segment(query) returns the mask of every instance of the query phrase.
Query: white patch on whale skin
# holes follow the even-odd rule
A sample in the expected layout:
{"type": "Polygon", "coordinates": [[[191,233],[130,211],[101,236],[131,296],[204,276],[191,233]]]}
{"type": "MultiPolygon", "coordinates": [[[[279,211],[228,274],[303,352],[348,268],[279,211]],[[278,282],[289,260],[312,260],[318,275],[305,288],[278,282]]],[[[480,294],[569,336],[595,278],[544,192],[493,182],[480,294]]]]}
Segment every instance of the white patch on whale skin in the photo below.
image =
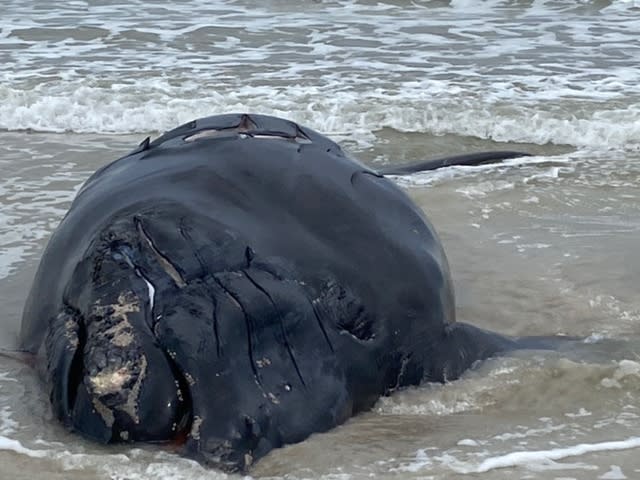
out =
{"type": "Polygon", "coordinates": [[[102,334],[106,336],[115,346],[123,348],[129,346],[134,340],[133,328],[128,318],[128,313],[140,312],[140,307],[136,298],[128,298],[126,294],[121,294],[116,304],[105,306],[98,304],[95,305],[95,311],[101,315],[107,315],[116,320],[110,328],[104,330],[102,334]],[[109,308],[113,309],[111,313],[107,313],[109,308]]]}
{"type": "Polygon", "coordinates": [[[147,361],[146,356],[142,355],[140,359],[140,372],[136,381],[132,387],[130,393],[127,397],[127,400],[125,404],[117,407],[122,411],[128,414],[131,419],[137,424],[141,423],[138,413],[138,409],[141,386],[146,376],[147,370],[147,361]]]}
{"type": "Polygon", "coordinates": [[[196,381],[188,372],[187,372],[184,373],[185,378],[190,386],[191,386],[195,385],[196,381]]]}
{"type": "Polygon", "coordinates": [[[128,318],[115,325],[104,332],[104,334],[109,336],[111,338],[111,342],[116,346],[124,348],[131,344],[134,340],[132,325],[128,322],[128,318]]]}
{"type": "Polygon", "coordinates": [[[202,417],[198,416],[193,417],[193,421],[191,429],[190,434],[193,439],[198,440],[200,439],[200,428],[203,422],[203,421],[202,417]]]}
{"type": "Polygon", "coordinates": [[[129,369],[130,364],[128,362],[126,365],[116,370],[104,370],[97,374],[89,378],[93,392],[99,395],[104,395],[116,392],[122,389],[125,384],[131,379],[130,367],[129,369]]]}
{"type": "Polygon", "coordinates": [[[142,278],[145,282],[147,286],[148,292],[150,309],[153,310],[155,302],[155,288],[148,279],[143,276],[141,276],[142,278]]]}
{"type": "Polygon", "coordinates": [[[141,388],[147,374],[147,360],[145,355],[141,352],[131,324],[128,315],[140,311],[139,299],[130,292],[124,292],[119,295],[116,303],[108,305],[101,305],[98,301],[94,306],[95,313],[103,317],[101,321],[91,326],[94,330],[88,335],[96,337],[111,344],[114,352],[120,352],[110,364],[93,375],[88,375],[85,380],[92,395],[93,406],[103,419],[109,428],[113,426],[115,419],[113,410],[117,409],[127,414],[137,425],[140,421],[138,413],[138,404],[141,388]],[[122,392],[124,399],[117,405],[108,406],[104,401],[106,396],[122,392]],[[135,360],[124,360],[128,356],[122,354],[125,350],[131,352],[137,352],[135,360]]]}

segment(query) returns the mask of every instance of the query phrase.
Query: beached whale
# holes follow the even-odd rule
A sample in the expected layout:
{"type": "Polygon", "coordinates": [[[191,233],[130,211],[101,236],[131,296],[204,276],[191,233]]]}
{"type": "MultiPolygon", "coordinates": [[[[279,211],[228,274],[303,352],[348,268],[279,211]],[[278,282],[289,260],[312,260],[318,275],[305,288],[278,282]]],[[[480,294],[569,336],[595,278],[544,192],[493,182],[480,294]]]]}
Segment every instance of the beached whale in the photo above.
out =
{"type": "MultiPolygon", "coordinates": [[[[21,347],[41,357],[55,415],[69,428],[99,442],[183,442],[184,452],[224,470],[244,470],[270,450],[327,430],[371,406],[381,397],[407,385],[455,379],[475,362],[502,351],[539,344],[543,339],[513,339],[455,321],[453,286],[441,242],[421,210],[384,173],[402,173],[451,164],[452,158],[378,172],[350,158],[333,140],[292,122],[268,116],[239,114],[208,117],[181,126],[97,171],[83,186],[45,250],[23,314],[21,347]]],[[[514,151],[454,157],[453,163],[472,163],[521,155],[514,151]]]]}

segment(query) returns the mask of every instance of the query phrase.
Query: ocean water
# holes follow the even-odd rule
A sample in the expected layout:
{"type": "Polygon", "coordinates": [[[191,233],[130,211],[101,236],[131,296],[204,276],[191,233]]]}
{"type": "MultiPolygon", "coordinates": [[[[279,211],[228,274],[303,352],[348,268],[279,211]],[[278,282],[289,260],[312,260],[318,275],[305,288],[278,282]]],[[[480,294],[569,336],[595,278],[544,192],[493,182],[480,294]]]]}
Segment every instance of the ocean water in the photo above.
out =
{"type": "MultiPolygon", "coordinates": [[[[2,0],[0,24],[0,349],[16,349],[22,307],[44,245],[84,180],[100,166],[127,152],[143,139],[200,116],[243,110],[285,116],[331,136],[372,167],[477,150],[521,149],[535,156],[479,167],[457,167],[395,179],[425,211],[440,234],[453,270],[459,319],[512,335],[565,334],[584,336],[586,341],[567,352],[525,352],[485,362],[456,382],[408,389],[380,400],[374,409],[334,430],[269,454],[250,473],[253,478],[298,479],[418,478],[423,479],[632,479],[640,476],[640,148],[640,2],[636,0],[379,0],[299,1],[287,0],[131,1],[126,2],[2,0]]],[[[164,448],[140,445],[99,447],[66,432],[51,416],[46,395],[31,367],[0,355],[0,479],[213,479],[233,477],[201,466],[164,448]]]]}

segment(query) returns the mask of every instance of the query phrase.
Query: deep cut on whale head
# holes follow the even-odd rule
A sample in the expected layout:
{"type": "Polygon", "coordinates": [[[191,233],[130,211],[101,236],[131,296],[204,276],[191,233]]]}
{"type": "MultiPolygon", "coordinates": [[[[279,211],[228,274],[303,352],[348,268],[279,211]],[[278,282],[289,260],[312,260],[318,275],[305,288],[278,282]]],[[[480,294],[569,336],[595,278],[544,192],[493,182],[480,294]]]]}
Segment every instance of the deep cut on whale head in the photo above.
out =
{"type": "Polygon", "coordinates": [[[455,321],[453,289],[446,258],[437,235],[421,211],[394,183],[346,155],[336,143],[313,131],[281,119],[258,115],[221,115],[198,120],[175,129],[99,170],[85,183],[47,246],[24,312],[21,340],[24,348],[42,355],[55,415],[71,429],[100,442],[140,441],[184,443],[184,452],[225,470],[244,470],[270,450],[332,428],[358,412],[370,408],[379,397],[404,386],[456,378],[475,361],[513,346],[512,340],[455,321]]]}

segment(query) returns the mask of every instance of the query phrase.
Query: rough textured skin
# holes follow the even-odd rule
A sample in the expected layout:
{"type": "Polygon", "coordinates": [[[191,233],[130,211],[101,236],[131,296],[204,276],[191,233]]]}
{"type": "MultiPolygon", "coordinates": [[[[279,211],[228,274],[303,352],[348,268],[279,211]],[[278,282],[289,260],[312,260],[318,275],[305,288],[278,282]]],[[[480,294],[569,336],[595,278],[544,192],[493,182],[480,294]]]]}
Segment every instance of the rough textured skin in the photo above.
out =
{"type": "Polygon", "coordinates": [[[447,261],[438,237],[420,209],[391,181],[346,156],[338,145],[322,135],[288,121],[260,115],[221,115],[198,120],[177,128],[96,172],[85,184],[47,246],[23,314],[22,347],[43,354],[55,415],[73,430],[100,442],[185,440],[185,452],[225,470],[244,470],[272,449],[334,427],[399,387],[456,378],[474,362],[513,345],[510,340],[454,321],[454,296],[447,261]]]}

